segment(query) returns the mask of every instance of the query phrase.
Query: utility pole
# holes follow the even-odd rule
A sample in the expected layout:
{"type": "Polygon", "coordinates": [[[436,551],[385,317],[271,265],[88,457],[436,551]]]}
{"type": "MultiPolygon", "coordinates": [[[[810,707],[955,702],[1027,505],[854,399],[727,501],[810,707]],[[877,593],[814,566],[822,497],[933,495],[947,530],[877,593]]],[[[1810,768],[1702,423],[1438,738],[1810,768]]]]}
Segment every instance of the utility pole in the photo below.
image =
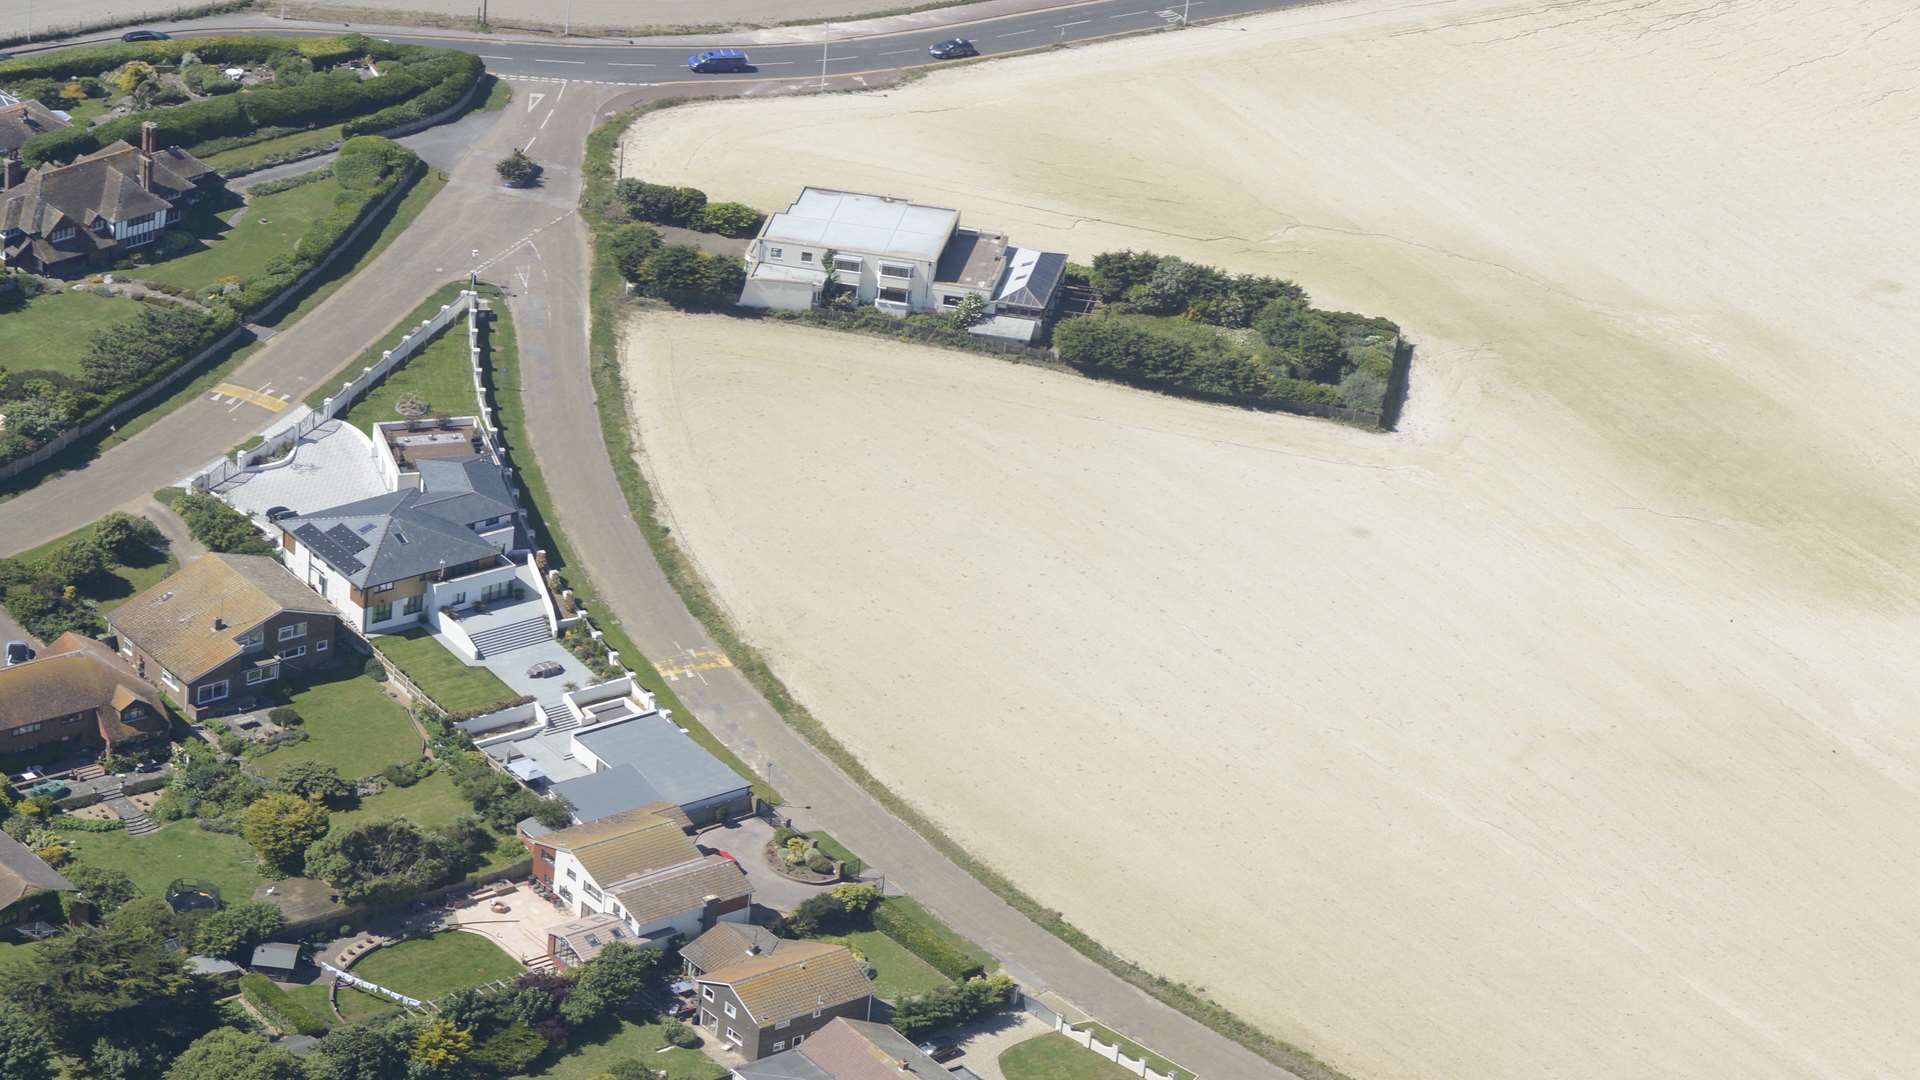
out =
{"type": "Polygon", "coordinates": [[[566,13],[563,28],[563,37],[570,36],[571,10],[573,5],[571,0],[567,0],[566,13]]]}
{"type": "Polygon", "coordinates": [[[829,24],[828,31],[829,37],[823,40],[820,84],[820,88],[824,90],[827,83],[827,69],[829,53],[831,28],[829,24]]]}
{"type": "Polygon", "coordinates": [[[1191,0],[1185,0],[1183,6],[1181,23],[1183,27],[1189,25],[1189,19],[1191,0]]]}

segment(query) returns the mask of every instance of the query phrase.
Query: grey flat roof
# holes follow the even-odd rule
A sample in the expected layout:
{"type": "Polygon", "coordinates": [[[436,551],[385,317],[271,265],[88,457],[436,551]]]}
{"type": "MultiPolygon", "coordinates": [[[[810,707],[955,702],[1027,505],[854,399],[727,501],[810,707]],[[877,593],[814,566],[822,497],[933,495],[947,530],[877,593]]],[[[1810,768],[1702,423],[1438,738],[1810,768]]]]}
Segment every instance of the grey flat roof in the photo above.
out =
{"type": "Polygon", "coordinates": [[[576,817],[582,823],[591,822],[610,815],[667,800],[630,764],[622,764],[615,767],[554,785],[551,791],[572,806],[576,817]]]}
{"type": "Polygon", "coordinates": [[[1002,277],[1008,250],[1006,235],[959,228],[943,251],[935,271],[935,282],[953,283],[984,290],[992,290],[1002,277]]]}
{"type": "Polygon", "coordinates": [[[300,947],[292,943],[266,943],[256,947],[252,955],[251,966],[256,967],[269,967],[290,970],[298,966],[300,947]]]}
{"type": "Polygon", "coordinates": [[[664,716],[657,712],[590,730],[573,732],[574,740],[613,769],[630,764],[658,794],[658,799],[674,803],[683,807],[750,788],[750,783],[690,738],[664,716]]]}
{"type": "Polygon", "coordinates": [[[937,260],[959,220],[958,211],[917,205],[901,199],[807,187],[787,210],[773,215],[761,233],[763,240],[928,262],[937,260]]]}

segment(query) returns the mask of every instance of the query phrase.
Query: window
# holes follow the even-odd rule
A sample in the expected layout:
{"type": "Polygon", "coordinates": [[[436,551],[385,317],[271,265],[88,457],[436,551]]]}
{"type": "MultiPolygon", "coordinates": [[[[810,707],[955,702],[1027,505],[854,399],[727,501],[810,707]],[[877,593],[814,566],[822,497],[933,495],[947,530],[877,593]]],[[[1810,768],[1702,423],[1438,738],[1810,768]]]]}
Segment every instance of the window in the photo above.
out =
{"type": "Polygon", "coordinates": [[[777,1040],[772,1043],[772,1050],[776,1052],[783,1050],[785,1046],[784,1040],[777,1040]]]}
{"type": "Polygon", "coordinates": [[[452,606],[458,606],[466,603],[468,594],[464,591],[454,593],[452,601],[452,606]]]}
{"type": "Polygon", "coordinates": [[[120,654],[128,658],[132,658],[134,654],[132,643],[130,641],[123,638],[120,643],[120,654]]]}
{"type": "Polygon", "coordinates": [[[727,1002],[724,1006],[725,1014],[730,1018],[737,1018],[737,1013],[736,1008],[732,1002],[727,1002]]]}
{"type": "Polygon", "coordinates": [[[791,1019],[778,1021],[775,1025],[776,1030],[787,1028],[791,1023],[791,1019]]]}
{"type": "Polygon", "coordinates": [[[814,252],[808,251],[803,251],[801,254],[801,260],[805,263],[811,263],[814,259],[814,252]]]}
{"type": "Polygon", "coordinates": [[[767,257],[771,259],[780,259],[784,257],[783,249],[778,247],[769,247],[767,250],[767,257]]]}
{"type": "Polygon", "coordinates": [[[287,625],[280,628],[278,632],[278,641],[283,642],[304,637],[306,633],[306,621],[287,625]]]}
{"type": "Polygon", "coordinates": [[[837,271],[844,271],[854,273],[860,272],[863,266],[863,259],[857,256],[836,255],[833,260],[833,268],[837,271]]]}
{"type": "Polygon", "coordinates": [[[124,710],[123,715],[124,719],[134,720],[143,719],[146,715],[145,705],[136,702],[131,704],[124,710]]]}
{"type": "Polygon", "coordinates": [[[482,603],[489,603],[511,594],[515,587],[515,581],[503,581],[484,586],[480,598],[482,603]]]}
{"type": "Polygon", "coordinates": [[[715,1000],[715,993],[711,986],[704,986],[702,989],[704,1000],[711,1001],[715,1000]]]}
{"type": "Polygon", "coordinates": [[[195,704],[206,704],[222,700],[229,696],[229,683],[226,679],[218,682],[205,684],[198,687],[195,693],[195,704]]]}
{"type": "Polygon", "coordinates": [[[913,269],[912,265],[881,262],[877,266],[879,276],[908,280],[913,278],[913,269]]]}
{"type": "Polygon", "coordinates": [[[802,1035],[796,1035],[791,1041],[791,1045],[795,1047],[799,1046],[806,1036],[802,1035]]]}
{"type": "Polygon", "coordinates": [[[726,1030],[726,1036],[728,1040],[736,1044],[740,1044],[742,1040],[736,1031],[729,1025],[726,1030]]]}
{"type": "Polygon", "coordinates": [[[590,883],[583,884],[583,890],[588,897],[597,901],[603,898],[599,889],[590,883]]]}
{"type": "Polygon", "coordinates": [[[12,729],[12,733],[16,736],[24,735],[41,730],[45,724],[41,722],[32,722],[34,723],[25,724],[12,729]]]}
{"type": "Polygon", "coordinates": [[[402,615],[408,615],[418,614],[423,609],[424,595],[416,594],[405,599],[402,609],[402,615]]]}
{"type": "Polygon", "coordinates": [[[328,651],[330,643],[326,640],[322,639],[316,641],[314,645],[314,652],[319,653],[328,651]]]}
{"type": "Polygon", "coordinates": [[[577,880],[577,874],[571,867],[565,871],[565,875],[568,880],[577,880]]]}
{"type": "Polygon", "coordinates": [[[279,655],[282,660],[288,660],[301,658],[307,653],[307,646],[303,644],[283,651],[279,655]]]}
{"type": "Polygon", "coordinates": [[[373,587],[372,592],[379,593],[390,591],[394,588],[394,584],[390,582],[373,587]]]}
{"type": "Polygon", "coordinates": [[[883,288],[878,291],[879,300],[902,304],[908,303],[910,298],[907,290],[898,288],[883,288]]]}
{"type": "Polygon", "coordinates": [[[393,614],[393,605],[389,600],[374,605],[370,610],[369,619],[370,623],[378,623],[390,620],[393,614]]]}
{"type": "Polygon", "coordinates": [[[813,1018],[818,1018],[822,1015],[822,1011],[820,1008],[816,1008],[812,1014],[813,1018]]]}
{"type": "Polygon", "coordinates": [[[957,306],[961,299],[958,295],[949,295],[942,296],[941,301],[943,307],[952,307],[957,306]]]}
{"type": "Polygon", "coordinates": [[[162,683],[167,687],[176,691],[181,689],[180,685],[170,673],[163,670],[161,674],[162,683]]]}
{"type": "Polygon", "coordinates": [[[91,714],[87,712],[82,712],[73,714],[63,718],[61,722],[64,725],[71,725],[76,724],[91,718],[91,714]]]}
{"type": "Polygon", "coordinates": [[[239,641],[244,650],[251,652],[260,649],[264,644],[264,632],[262,628],[258,628],[241,637],[239,641]]]}
{"type": "Polygon", "coordinates": [[[249,669],[245,675],[245,683],[250,686],[274,680],[278,675],[278,664],[257,668],[249,669]]]}

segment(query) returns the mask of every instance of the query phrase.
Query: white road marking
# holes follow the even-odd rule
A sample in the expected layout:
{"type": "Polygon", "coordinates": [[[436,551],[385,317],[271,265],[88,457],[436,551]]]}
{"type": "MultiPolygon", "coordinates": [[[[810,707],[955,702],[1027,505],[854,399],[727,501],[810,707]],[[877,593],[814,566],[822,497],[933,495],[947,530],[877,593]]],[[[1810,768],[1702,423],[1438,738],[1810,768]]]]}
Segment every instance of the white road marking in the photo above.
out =
{"type": "Polygon", "coordinates": [[[1073,26],[1086,24],[1092,20],[1077,20],[1055,25],[1055,29],[1060,29],[1073,26]]]}
{"type": "Polygon", "coordinates": [[[483,59],[489,59],[510,60],[515,58],[509,56],[493,56],[485,54],[477,54],[483,59]]]}
{"type": "Polygon", "coordinates": [[[917,48],[909,48],[911,49],[896,50],[878,53],[878,55],[883,56],[899,55],[909,53],[923,52],[925,50],[917,48]]]}
{"type": "Polygon", "coordinates": [[[556,106],[563,100],[567,87],[565,82],[563,79],[558,96],[556,98],[556,106]]]}
{"type": "Polygon", "coordinates": [[[537,138],[537,135],[534,139],[530,139],[526,145],[527,146],[521,148],[523,154],[531,150],[532,147],[537,138]]]}
{"type": "Polygon", "coordinates": [[[646,67],[657,66],[652,63],[637,63],[615,62],[609,62],[609,66],[625,66],[646,67]]]}
{"type": "Polygon", "coordinates": [[[528,97],[528,112],[533,111],[544,98],[546,94],[535,92],[529,92],[528,97]]]}
{"type": "Polygon", "coordinates": [[[1005,37],[1018,36],[1035,32],[1037,28],[1030,28],[1030,29],[1015,31],[996,35],[996,37],[1003,38],[1005,37]]]}
{"type": "Polygon", "coordinates": [[[1140,15],[1153,14],[1151,10],[1142,10],[1133,12],[1116,14],[1107,16],[1108,19],[1113,19],[1138,16],[1140,15]]]}
{"type": "Polygon", "coordinates": [[[550,110],[539,127],[540,130],[544,130],[544,128],[557,110],[550,110]]]}
{"type": "Polygon", "coordinates": [[[541,58],[535,58],[535,62],[566,64],[583,65],[587,63],[586,61],[565,60],[541,58]]]}
{"type": "Polygon", "coordinates": [[[825,62],[834,62],[856,60],[860,58],[856,56],[849,56],[847,57],[828,57],[825,62]]]}

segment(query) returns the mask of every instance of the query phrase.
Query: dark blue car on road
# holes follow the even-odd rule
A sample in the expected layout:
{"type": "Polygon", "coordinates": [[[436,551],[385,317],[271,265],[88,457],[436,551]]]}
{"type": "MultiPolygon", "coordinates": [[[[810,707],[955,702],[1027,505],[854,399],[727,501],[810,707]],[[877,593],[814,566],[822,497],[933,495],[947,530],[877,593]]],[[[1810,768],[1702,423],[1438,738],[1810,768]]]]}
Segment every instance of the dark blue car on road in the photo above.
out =
{"type": "Polygon", "coordinates": [[[745,72],[753,70],[744,51],[733,49],[716,49],[703,51],[692,55],[688,60],[688,68],[695,73],[745,72]]]}

